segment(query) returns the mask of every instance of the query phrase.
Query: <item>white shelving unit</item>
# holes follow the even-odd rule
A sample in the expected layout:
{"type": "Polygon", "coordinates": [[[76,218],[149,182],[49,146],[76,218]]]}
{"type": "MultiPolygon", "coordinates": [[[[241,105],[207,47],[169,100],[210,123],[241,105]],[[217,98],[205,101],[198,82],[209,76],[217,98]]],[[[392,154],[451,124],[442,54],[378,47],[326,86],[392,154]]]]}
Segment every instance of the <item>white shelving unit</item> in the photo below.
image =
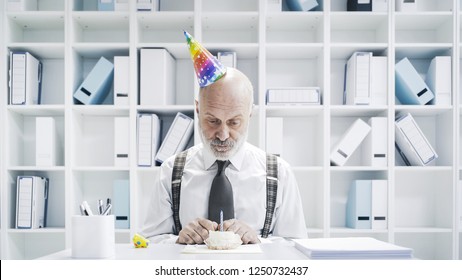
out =
{"type": "MultiPolygon", "coordinates": [[[[237,67],[250,77],[255,89],[255,106],[250,126],[249,142],[265,149],[266,117],[282,117],[284,121],[284,157],[293,167],[302,196],[308,236],[315,237],[369,236],[414,249],[415,257],[423,259],[462,259],[462,223],[460,219],[462,167],[462,86],[459,81],[462,77],[462,24],[461,1],[441,0],[419,0],[419,11],[411,13],[395,12],[395,1],[389,1],[389,12],[346,12],[346,0],[318,0],[320,7],[314,12],[266,12],[267,0],[161,0],[161,11],[137,13],[135,1],[130,1],[129,11],[98,12],[96,0],[38,0],[38,11],[6,11],[6,0],[0,6],[0,27],[4,36],[0,37],[1,132],[0,145],[1,223],[1,259],[30,259],[71,247],[71,216],[79,214],[78,206],[82,200],[95,201],[99,198],[111,197],[114,180],[125,179],[130,181],[131,227],[127,230],[116,230],[116,242],[130,242],[130,237],[140,230],[159,167],[145,168],[136,166],[136,115],[140,112],[154,112],[164,120],[163,137],[178,110],[194,118],[194,96],[198,91],[190,58],[182,30],[188,31],[213,53],[223,49],[237,51],[237,67]],[[407,56],[423,76],[435,55],[448,55],[452,57],[452,106],[402,106],[394,97],[394,63],[407,56]],[[388,96],[385,106],[342,106],[344,64],[354,51],[372,51],[374,55],[388,57],[388,96]],[[365,120],[377,116],[386,117],[388,121],[388,166],[381,169],[361,164],[361,150],[357,151],[344,167],[330,166],[330,150],[349,125],[357,118],[365,120]],[[130,55],[130,98],[128,106],[113,106],[112,91],[102,105],[85,106],[74,103],[73,93],[101,55],[112,61],[115,55],[130,55]],[[176,106],[143,106],[138,102],[138,64],[139,50],[146,47],[165,48],[176,58],[176,106]],[[387,179],[389,189],[388,228],[384,230],[358,230],[345,227],[345,209],[349,185],[355,179],[387,179]],[[45,176],[50,178],[49,227],[37,230],[18,230],[14,228],[16,177],[24,174],[45,176]],[[43,104],[31,106],[8,106],[8,66],[10,50],[27,50],[40,58],[43,63],[43,104]],[[394,119],[398,114],[411,112],[440,157],[434,165],[425,167],[407,167],[396,152],[394,144],[394,119]],[[51,116],[56,120],[60,150],[57,166],[44,168],[35,166],[35,119],[39,116],[51,116]],[[307,107],[274,107],[265,105],[266,89],[274,87],[295,87],[320,86],[323,96],[323,105],[307,107]],[[130,118],[130,164],[126,167],[115,167],[113,160],[114,117],[125,116],[130,118]]],[[[195,134],[189,145],[200,142],[199,133],[195,134]]]]}

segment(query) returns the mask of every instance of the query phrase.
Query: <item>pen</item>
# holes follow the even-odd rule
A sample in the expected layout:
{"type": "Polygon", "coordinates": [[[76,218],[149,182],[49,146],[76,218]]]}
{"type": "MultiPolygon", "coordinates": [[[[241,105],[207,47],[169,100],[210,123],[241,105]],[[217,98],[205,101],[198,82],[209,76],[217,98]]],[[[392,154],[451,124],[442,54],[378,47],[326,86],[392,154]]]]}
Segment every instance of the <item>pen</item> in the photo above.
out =
{"type": "Polygon", "coordinates": [[[103,212],[103,202],[100,198],[98,201],[97,207],[98,205],[98,211],[100,216],[103,212]]]}
{"type": "Polygon", "coordinates": [[[220,210],[220,231],[223,232],[223,210],[220,210]]]}
{"type": "Polygon", "coordinates": [[[109,215],[110,211],[112,207],[112,204],[108,204],[106,207],[106,208],[102,214],[103,215],[109,215]]]}
{"type": "Polygon", "coordinates": [[[84,206],[82,204],[78,206],[80,207],[79,208],[82,216],[87,216],[87,213],[84,206]]]}
{"type": "Polygon", "coordinates": [[[92,216],[93,214],[89,205],[87,202],[88,201],[83,201],[82,204],[88,216],[92,216]]]}
{"type": "Polygon", "coordinates": [[[107,208],[109,204],[110,206],[111,202],[111,199],[109,198],[107,198],[106,206],[107,208]]]}

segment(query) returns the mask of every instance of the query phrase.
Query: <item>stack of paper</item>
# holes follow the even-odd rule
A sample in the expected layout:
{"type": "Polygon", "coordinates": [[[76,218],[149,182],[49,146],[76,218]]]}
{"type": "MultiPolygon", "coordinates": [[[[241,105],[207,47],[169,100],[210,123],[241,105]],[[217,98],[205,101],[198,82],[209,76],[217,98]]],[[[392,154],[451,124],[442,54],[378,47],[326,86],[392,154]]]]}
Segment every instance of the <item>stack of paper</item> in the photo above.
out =
{"type": "Polygon", "coordinates": [[[348,237],[346,238],[328,238],[306,239],[294,239],[295,247],[310,258],[313,259],[412,259],[412,249],[399,246],[368,237],[348,237]]]}

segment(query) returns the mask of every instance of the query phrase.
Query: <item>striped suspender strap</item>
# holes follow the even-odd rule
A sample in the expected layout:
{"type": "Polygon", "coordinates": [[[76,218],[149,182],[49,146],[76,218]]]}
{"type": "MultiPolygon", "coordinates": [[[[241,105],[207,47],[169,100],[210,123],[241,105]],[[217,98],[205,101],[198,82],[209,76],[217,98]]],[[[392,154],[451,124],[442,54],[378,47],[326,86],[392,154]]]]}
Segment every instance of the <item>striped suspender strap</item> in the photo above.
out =
{"type": "Polygon", "coordinates": [[[174,234],[178,235],[182,228],[180,221],[179,214],[180,199],[181,185],[182,177],[186,158],[187,154],[187,150],[176,155],[173,168],[172,177],[172,185],[171,183],[172,191],[173,217],[174,221],[174,234]]]}
{"type": "Polygon", "coordinates": [[[277,194],[278,183],[277,174],[278,176],[277,157],[271,154],[267,154],[267,171],[266,182],[267,198],[267,202],[266,215],[264,225],[262,232],[262,237],[267,239],[270,229],[271,225],[276,202],[277,194]]]}

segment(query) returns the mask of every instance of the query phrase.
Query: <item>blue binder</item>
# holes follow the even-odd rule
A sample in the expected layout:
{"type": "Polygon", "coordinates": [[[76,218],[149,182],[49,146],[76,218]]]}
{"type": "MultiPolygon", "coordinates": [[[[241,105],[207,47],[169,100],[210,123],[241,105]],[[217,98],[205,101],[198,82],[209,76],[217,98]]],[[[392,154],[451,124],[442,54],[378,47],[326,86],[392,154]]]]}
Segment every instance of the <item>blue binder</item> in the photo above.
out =
{"type": "Polygon", "coordinates": [[[130,226],[130,195],[129,180],[115,180],[113,187],[113,201],[112,199],[113,207],[113,213],[115,217],[115,228],[120,229],[128,229],[130,226]]]}
{"type": "Polygon", "coordinates": [[[371,180],[355,180],[352,184],[349,191],[347,203],[346,214],[346,226],[350,228],[361,229],[371,229],[372,227],[371,213],[372,209],[372,184],[371,180]]]}
{"type": "Polygon", "coordinates": [[[115,3],[116,0],[98,0],[98,11],[114,11],[115,3]]]}
{"type": "Polygon", "coordinates": [[[114,68],[113,63],[112,63],[103,57],[101,57],[97,63],[93,68],[84,81],[78,88],[74,94],[74,98],[82,103],[86,105],[91,104],[101,104],[104,100],[108,94],[111,88],[113,82],[114,68]]]}
{"type": "Polygon", "coordinates": [[[395,65],[395,93],[400,102],[404,105],[424,105],[430,102],[434,97],[433,93],[412,65],[409,60],[405,57],[395,65]]]}
{"type": "Polygon", "coordinates": [[[366,1],[352,0],[348,0],[347,3],[347,11],[372,11],[372,0],[366,1]]]}
{"type": "Polygon", "coordinates": [[[290,10],[293,11],[309,11],[315,9],[319,5],[317,2],[317,0],[286,0],[287,5],[290,10]]]}

